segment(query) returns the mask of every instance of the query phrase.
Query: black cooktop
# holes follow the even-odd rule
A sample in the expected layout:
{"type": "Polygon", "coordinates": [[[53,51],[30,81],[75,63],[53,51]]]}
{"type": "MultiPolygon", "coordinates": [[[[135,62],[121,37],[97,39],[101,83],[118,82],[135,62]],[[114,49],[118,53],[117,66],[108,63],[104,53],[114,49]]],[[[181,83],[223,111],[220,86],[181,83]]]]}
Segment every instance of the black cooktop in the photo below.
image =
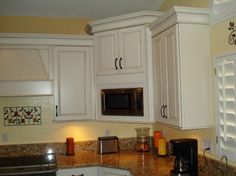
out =
{"type": "Polygon", "coordinates": [[[22,156],[16,157],[0,157],[0,176],[3,175],[15,174],[16,175],[22,175],[42,173],[55,173],[57,169],[56,158],[57,157],[53,154],[46,154],[44,155],[22,156]]]}
{"type": "Polygon", "coordinates": [[[40,165],[38,166],[45,165],[55,165],[56,163],[56,158],[54,154],[48,154],[44,155],[38,155],[26,156],[8,157],[0,157],[0,167],[4,167],[21,166],[27,166],[40,165]]]}

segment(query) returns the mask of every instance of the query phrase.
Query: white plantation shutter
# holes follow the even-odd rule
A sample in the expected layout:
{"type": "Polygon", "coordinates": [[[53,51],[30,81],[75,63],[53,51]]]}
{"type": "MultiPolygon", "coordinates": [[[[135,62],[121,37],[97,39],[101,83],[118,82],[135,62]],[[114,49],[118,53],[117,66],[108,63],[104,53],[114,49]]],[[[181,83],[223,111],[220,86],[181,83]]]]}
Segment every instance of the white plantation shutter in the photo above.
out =
{"type": "Polygon", "coordinates": [[[220,156],[226,155],[228,159],[232,160],[232,161],[236,162],[236,54],[228,55],[223,57],[217,58],[216,63],[216,84],[217,94],[218,116],[218,123],[217,127],[218,129],[218,152],[220,156]]]}

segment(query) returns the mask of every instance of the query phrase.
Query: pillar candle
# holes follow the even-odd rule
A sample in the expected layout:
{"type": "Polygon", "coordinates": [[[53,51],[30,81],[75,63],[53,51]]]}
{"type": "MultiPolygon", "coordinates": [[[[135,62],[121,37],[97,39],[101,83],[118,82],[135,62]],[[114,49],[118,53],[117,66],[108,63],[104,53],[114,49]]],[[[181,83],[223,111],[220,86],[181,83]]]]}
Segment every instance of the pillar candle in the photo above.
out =
{"type": "Polygon", "coordinates": [[[66,139],[66,154],[69,155],[74,155],[74,138],[70,137],[69,137],[67,138],[66,139]]]}
{"type": "Polygon", "coordinates": [[[166,147],[166,139],[164,138],[159,138],[158,141],[158,155],[165,156],[167,154],[166,147]]]}
{"type": "Polygon", "coordinates": [[[154,131],[154,145],[156,149],[158,146],[158,139],[162,137],[163,137],[162,134],[162,132],[160,131],[154,131]]]}

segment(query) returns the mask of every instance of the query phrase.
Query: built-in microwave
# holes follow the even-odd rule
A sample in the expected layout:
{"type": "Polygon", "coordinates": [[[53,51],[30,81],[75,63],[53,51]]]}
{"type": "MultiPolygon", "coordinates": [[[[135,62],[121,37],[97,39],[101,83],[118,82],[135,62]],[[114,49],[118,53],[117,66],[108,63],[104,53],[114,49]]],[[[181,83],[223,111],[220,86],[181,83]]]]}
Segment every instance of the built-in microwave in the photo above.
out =
{"type": "Polygon", "coordinates": [[[143,88],[139,87],[137,88],[129,88],[101,89],[101,109],[102,115],[106,115],[125,116],[143,116],[144,114],[143,95],[143,88]]]}

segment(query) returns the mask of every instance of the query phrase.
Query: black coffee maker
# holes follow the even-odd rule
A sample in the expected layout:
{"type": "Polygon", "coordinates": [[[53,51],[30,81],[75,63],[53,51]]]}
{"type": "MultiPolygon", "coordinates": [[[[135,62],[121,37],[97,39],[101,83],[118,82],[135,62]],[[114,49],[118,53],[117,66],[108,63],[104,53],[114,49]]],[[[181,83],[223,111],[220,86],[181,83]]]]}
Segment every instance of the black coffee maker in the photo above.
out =
{"type": "Polygon", "coordinates": [[[198,174],[198,143],[196,139],[174,139],[169,141],[170,153],[171,155],[175,156],[174,168],[171,171],[171,176],[197,176],[198,174]]]}

